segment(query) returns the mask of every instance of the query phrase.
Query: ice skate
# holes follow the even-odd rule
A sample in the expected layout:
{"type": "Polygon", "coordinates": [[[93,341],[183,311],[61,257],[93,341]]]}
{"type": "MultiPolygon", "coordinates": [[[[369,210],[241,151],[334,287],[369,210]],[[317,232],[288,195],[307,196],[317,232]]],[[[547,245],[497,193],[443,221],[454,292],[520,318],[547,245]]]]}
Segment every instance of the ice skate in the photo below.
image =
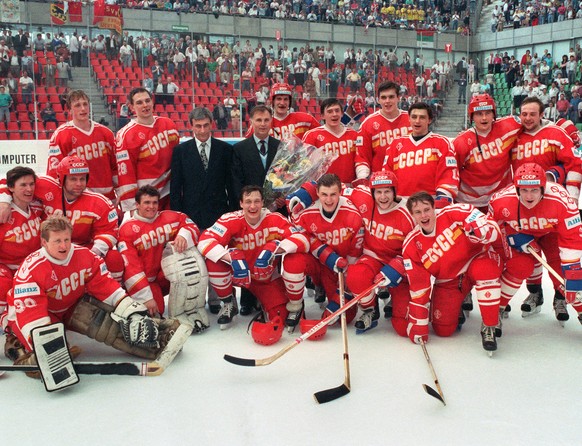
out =
{"type": "Polygon", "coordinates": [[[491,326],[486,326],[482,324],[481,330],[482,342],[483,348],[487,351],[489,356],[492,358],[493,352],[497,350],[497,344],[495,336],[495,327],[491,326]]]}
{"type": "Polygon", "coordinates": [[[320,307],[326,300],[326,296],[325,289],[321,286],[315,285],[314,294],[314,301],[319,304],[320,304],[320,307]]]}
{"type": "Polygon", "coordinates": [[[567,305],[564,297],[556,290],[553,302],[553,306],[556,318],[562,327],[564,327],[565,321],[569,320],[569,315],[567,309],[567,305]]]}
{"type": "Polygon", "coordinates": [[[507,304],[503,310],[500,307],[500,318],[505,319],[507,319],[509,316],[510,311],[511,313],[511,308],[510,304],[507,304]]]}
{"type": "Polygon", "coordinates": [[[299,301],[291,301],[287,303],[287,307],[288,313],[287,317],[285,321],[285,325],[286,325],[289,333],[293,333],[301,318],[304,314],[304,301],[303,300],[299,301]]]}
{"type": "Polygon", "coordinates": [[[530,293],[528,297],[524,300],[521,306],[522,316],[523,318],[539,313],[541,310],[541,306],[544,302],[543,297],[543,291],[540,285],[527,285],[527,288],[530,293]]]}
{"type": "Polygon", "coordinates": [[[228,328],[238,313],[238,308],[236,302],[236,300],[232,297],[223,300],[223,305],[219,312],[217,322],[221,330],[224,330],[228,328]]]}
{"type": "Polygon", "coordinates": [[[473,304],[472,295],[470,291],[465,297],[462,304],[462,309],[464,313],[465,318],[469,318],[469,314],[473,309],[473,304]]]}
{"type": "Polygon", "coordinates": [[[502,325],[503,325],[502,321],[505,316],[504,315],[506,308],[504,308],[500,307],[499,312],[499,318],[498,323],[495,327],[495,331],[494,329],[496,339],[497,338],[502,337],[502,325]]]}
{"type": "Polygon", "coordinates": [[[390,319],[392,316],[392,301],[391,296],[388,290],[389,289],[383,289],[377,293],[377,298],[380,299],[384,300],[385,302],[383,309],[384,317],[386,319],[390,319]]]}
{"type": "Polygon", "coordinates": [[[462,325],[466,322],[466,315],[463,309],[461,308],[459,313],[458,320],[457,331],[459,331],[462,329],[462,325]]]}
{"type": "Polygon", "coordinates": [[[305,287],[307,291],[307,295],[310,297],[314,297],[315,295],[315,286],[312,281],[310,276],[307,276],[306,279],[305,287]]]}
{"type": "Polygon", "coordinates": [[[378,325],[379,313],[378,308],[376,307],[374,308],[369,308],[364,310],[362,314],[355,323],[356,334],[361,334],[376,327],[378,325]]]}

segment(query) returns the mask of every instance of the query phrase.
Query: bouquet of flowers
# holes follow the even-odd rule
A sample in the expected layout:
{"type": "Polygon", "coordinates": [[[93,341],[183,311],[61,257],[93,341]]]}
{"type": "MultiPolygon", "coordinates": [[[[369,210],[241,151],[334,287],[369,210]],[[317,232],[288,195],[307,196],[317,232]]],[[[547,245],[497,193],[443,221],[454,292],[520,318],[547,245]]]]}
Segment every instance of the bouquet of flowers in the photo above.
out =
{"type": "Polygon", "coordinates": [[[284,196],[297,190],[305,181],[317,181],[328,169],[338,156],[337,155],[304,143],[297,137],[293,136],[281,142],[275,157],[267,173],[264,184],[265,200],[265,206],[270,207],[277,198],[284,196]]]}

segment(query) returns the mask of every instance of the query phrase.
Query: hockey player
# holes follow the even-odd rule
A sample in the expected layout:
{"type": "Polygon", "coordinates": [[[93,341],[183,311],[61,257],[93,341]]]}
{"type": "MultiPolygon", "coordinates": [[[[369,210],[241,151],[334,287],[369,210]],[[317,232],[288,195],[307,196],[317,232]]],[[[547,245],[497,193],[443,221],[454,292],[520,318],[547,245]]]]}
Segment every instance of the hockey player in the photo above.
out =
{"type": "Polygon", "coordinates": [[[366,118],[361,124],[356,142],[356,154],[355,158],[356,174],[357,179],[367,179],[371,172],[381,171],[387,148],[395,138],[406,136],[412,131],[408,112],[399,110],[397,105],[399,100],[400,88],[398,84],[387,81],[380,84],[377,89],[377,99],[380,109],[366,118]]]}
{"type": "MultiPolygon", "coordinates": [[[[390,287],[393,311],[391,320],[393,328],[400,336],[406,336],[406,316],[410,296],[401,256],[403,242],[407,234],[414,228],[415,224],[405,205],[405,200],[397,198],[397,179],[392,172],[381,171],[371,174],[369,188],[362,186],[352,189],[346,189],[343,195],[353,203],[362,215],[365,232],[363,244],[363,254],[354,264],[350,265],[347,272],[346,283],[351,292],[359,294],[379,279],[383,281],[382,286],[390,287]]],[[[364,312],[354,323],[358,334],[375,327],[379,316],[376,292],[372,292],[360,301],[359,306],[364,312]]]]}
{"type": "Polygon", "coordinates": [[[398,180],[399,192],[402,197],[407,197],[420,190],[424,190],[434,196],[437,208],[441,208],[451,203],[457,194],[459,179],[454,149],[449,139],[443,136],[429,132],[429,126],[432,121],[432,110],[427,103],[417,102],[410,107],[409,114],[412,130],[410,135],[394,139],[387,149],[383,169],[394,172],[398,180]]]}
{"type": "Polygon", "coordinates": [[[496,105],[492,97],[487,94],[483,94],[472,97],[469,106],[469,115],[474,127],[463,132],[454,139],[453,144],[455,151],[460,180],[457,201],[473,205],[486,214],[489,201],[493,194],[511,183],[511,151],[516,143],[521,124],[512,116],[496,119],[496,105]]]}
{"type": "Polygon", "coordinates": [[[115,203],[116,199],[114,189],[117,185],[117,164],[115,150],[115,142],[113,132],[108,128],[90,119],[90,103],[89,98],[83,90],[73,90],[67,97],[67,103],[72,119],[59,127],[52,136],[49,145],[49,153],[47,167],[47,175],[57,178],[57,167],[64,157],[73,155],[85,160],[92,174],[87,187],[90,191],[100,193],[104,195],[115,203]]]}
{"type": "Polygon", "coordinates": [[[32,168],[17,166],[6,173],[6,183],[12,195],[12,202],[10,206],[10,215],[9,222],[0,225],[0,327],[5,328],[2,316],[6,309],[6,298],[8,291],[12,288],[13,276],[24,259],[31,253],[40,248],[40,228],[42,209],[40,203],[34,201],[34,192],[36,180],[36,175],[32,168]]]}
{"type": "MultiPolygon", "coordinates": [[[[171,243],[175,251],[182,253],[195,247],[198,242],[200,231],[193,221],[181,212],[167,210],[159,212],[159,191],[150,184],[139,188],[135,196],[136,210],[132,218],[124,221],[119,230],[119,251],[124,259],[124,285],[129,295],[135,300],[145,305],[151,316],[163,315],[165,310],[164,295],[168,294],[171,284],[165,276],[161,266],[163,252],[166,244],[171,243]]],[[[200,331],[208,327],[208,318],[200,319],[200,331]]],[[[201,315],[205,317],[203,301],[201,315]]],[[[205,289],[202,301],[205,297],[205,289]]]]}
{"type": "MultiPolygon", "coordinates": [[[[542,167],[549,179],[565,186],[568,192],[574,199],[578,201],[580,190],[580,183],[582,179],[582,166],[580,158],[574,152],[575,146],[570,138],[563,129],[553,124],[542,121],[543,104],[537,97],[530,97],[523,100],[520,116],[524,131],[519,135],[517,144],[512,151],[512,165],[514,173],[524,163],[536,163],[542,167]]],[[[531,276],[527,281],[527,287],[530,293],[523,303],[521,308],[524,315],[536,313],[536,306],[543,302],[543,293],[541,285],[543,271],[541,266],[538,262],[531,276]]],[[[555,298],[563,300],[559,287],[555,287],[555,298]]]]}
{"type": "Polygon", "coordinates": [[[71,243],[72,225],[64,216],[52,216],[41,224],[41,248],[28,256],[16,274],[13,287],[8,296],[6,356],[21,365],[36,364],[36,359],[31,342],[31,333],[34,328],[61,321],[69,328],[124,351],[143,357],[155,357],[159,348],[159,335],[164,328],[147,316],[147,309],[129,297],[116,281],[112,279],[102,261],[89,250],[71,243]],[[88,292],[92,297],[84,297],[88,292]]]}
{"type": "Polygon", "coordinates": [[[405,239],[403,249],[404,265],[409,281],[411,299],[409,307],[408,337],[415,343],[428,340],[428,324],[430,318],[433,329],[438,336],[450,336],[457,330],[459,313],[463,299],[474,285],[482,317],[481,333],[483,348],[489,352],[497,349],[495,329],[498,323],[498,314],[501,288],[499,279],[502,267],[500,257],[492,248],[492,244],[501,240],[501,233],[496,223],[489,219],[477,209],[467,204],[456,204],[446,207],[436,214],[434,199],[431,194],[423,191],[408,197],[407,206],[418,226],[405,239]],[[431,275],[435,278],[431,296],[431,275]]]}
{"type": "MultiPolygon", "coordinates": [[[[104,258],[106,264],[113,277],[117,280],[121,280],[123,269],[123,261],[119,253],[112,248],[117,244],[118,226],[118,215],[112,204],[107,198],[100,194],[88,191],[86,186],[89,178],[89,169],[86,161],[75,156],[66,156],[59,164],[57,168],[57,180],[47,176],[41,176],[37,178],[34,193],[34,197],[41,202],[45,216],[56,214],[67,215],[73,226],[73,243],[90,248],[96,255],[104,258]]],[[[9,202],[11,198],[6,189],[0,188],[0,201],[9,202]]]]}
{"type": "Polygon", "coordinates": [[[159,190],[161,195],[160,209],[169,209],[170,168],[173,149],[179,142],[179,134],[175,123],[170,118],[153,116],[154,104],[152,94],[146,89],[140,87],[132,89],[128,96],[130,107],[137,116],[117,133],[116,142],[116,149],[119,180],[118,196],[123,212],[135,210],[135,202],[134,198],[138,188],[147,184],[151,184],[159,190]]]}
{"type": "MultiPolygon", "coordinates": [[[[270,134],[280,140],[288,140],[290,136],[294,135],[301,139],[306,132],[321,125],[311,114],[303,112],[290,112],[293,93],[292,88],[288,83],[275,83],[271,88],[270,97],[273,114],[272,126],[270,134]]],[[[251,125],[245,136],[247,138],[253,135],[254,131],[251,125]]]]}
{"type": "MultiPolygon", "coordinates": [[[[342,183],[336,174],[324,174],[316,184],[318,200],[298,215],[295,222],[304,235],[310,238],[311,254],[287,254],[283,261],[283,279],[295,290],[294,295],[290,295],[288,325],[293,326],[297,324],[303,312],[303,296],[306,274],[312,278],[314,284],[324,287],[328,301],[323,318],[339,309],[339,297],[337,293],[338,273],[343,271],[361,255],[364,232],[362,217],[355,206],[346,198],[341,196],[342,183]]],[[[346,314],[349,323],[357,313],[357,308],[352,308],[346,314]]]]}
{"type": "Polygon", "coordinates": [[[287,317],[287,304],[290,298],[297,294],[295,284],[282,281],[277,270],[278,260],[276,256],[290,253],[307,252],[309,248],[309,240],[303,235],[298,233],[281,214],[264,209],[264,195],[261,187],[249,185],[242,188],[239,202],[241,210],[224,214],[215,224],[202,233],[198,247],[201,253],[206,259],[210,283],[223,303],[217,321],[221,328],[227,328],[238,313],[232,285],[248,288],[257,297],[268,320],[272,321],[278,316],[284,321],[287,317]]]}
{"type": "MultiPolygon", "coordinates": [[[[502,294],[501,307],[505,306],[520,287],[522,281],[529,277],[534,268],[535,261],[528,251],[528,247],[544,253],[548,263],[558,274],[562,271],[566,279],[565,296],[559,291],[555,291],[554,308],[557,320],[562,322],[568,320],[565,297],[580,315],[582,308],[582,303],[574,291],[582,289],[582,278],[580,262],[582,254],[582,225],[575,200],[569,195],[562,185],[546,180],[546,173],[540,165],[533,163],[524,163],[515,172],[513,184],[503,189],[494,195],[490,203],[490,215],[507,235],[508,242],[511,247],[506,253],[507,257],[506,265],[502,277],[502,294]]],[[[543,301],[540,296],[531,302],[531,309],[526,314],[539,312],[543,301]]],[[[555,289],[559,290],[561,285],[557,279],[551,276],[555,289]]]]}
{"type": "Polygon", "coordinates": [[[331,152],[339,157],[328,168],[327,173],[336,174],[342,183],[351,183],[355,178],[355,141],[357,137],[357,132],[344,126],[341,121],[343,112],[341,104],[339,100],[333,98],[329,98],[321,101],[321,113],[325,124],[309,131],[303,137],[304,142],[318,148],[322,148],[326,153],[331,152]]]}

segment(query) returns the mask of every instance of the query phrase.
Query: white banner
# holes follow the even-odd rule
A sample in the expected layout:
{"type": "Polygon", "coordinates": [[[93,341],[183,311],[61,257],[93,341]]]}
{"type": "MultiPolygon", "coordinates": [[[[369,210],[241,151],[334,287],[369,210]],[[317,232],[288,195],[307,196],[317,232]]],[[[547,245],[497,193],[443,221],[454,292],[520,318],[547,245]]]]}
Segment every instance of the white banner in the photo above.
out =
{"type": "Polygon", "coordinates": [[[2,141],[0,148],[0,177],[5,178],[6,172],[16,166],[20,165],[30,167],[38,174],[45,174],[48,156],[48,152],[49,140],[24,140],[22,141],[2,141]]]}

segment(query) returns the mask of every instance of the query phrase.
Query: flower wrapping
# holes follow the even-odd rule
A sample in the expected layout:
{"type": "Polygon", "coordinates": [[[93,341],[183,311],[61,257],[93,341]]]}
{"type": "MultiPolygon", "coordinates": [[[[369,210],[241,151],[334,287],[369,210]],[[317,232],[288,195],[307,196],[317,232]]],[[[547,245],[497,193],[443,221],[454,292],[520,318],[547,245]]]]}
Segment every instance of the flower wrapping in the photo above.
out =
{"type": "Polygon", "coordinates": [[[331,164],[337,159],[338,155],[302,142],[299,138],[293,136],[288,139],[282,141],[279,146],[275,157],[266,175],[264,184],[265,204],[269,209],[276,199],[298,190],[305,181],[317,181],[322,175],[326,173],[331,164]]]}

